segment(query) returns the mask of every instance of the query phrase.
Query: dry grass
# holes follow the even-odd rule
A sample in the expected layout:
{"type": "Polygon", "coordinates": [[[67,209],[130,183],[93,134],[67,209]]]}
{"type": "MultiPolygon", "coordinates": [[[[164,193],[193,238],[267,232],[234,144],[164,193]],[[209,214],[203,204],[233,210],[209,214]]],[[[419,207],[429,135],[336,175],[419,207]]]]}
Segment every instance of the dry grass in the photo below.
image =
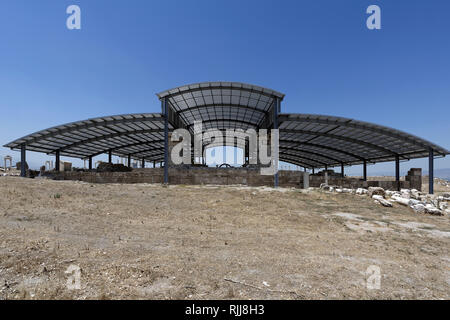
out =
{"type": "Polygon", "coordinates": [[[36,180],[0,176],[0,299],[125,299],[129,298],[162,299],[325,299],[399,299],[414,298],[450,299],[450,273],[449,266],[450,222],[448,216],[439,217],[416,214],[406,207],[383,208],[365,197],[346,194],[329,194],[316,191],[304,192],[300,190],[237,187],[136,185],[93,185],[81,182],[36,180]],[[366,269],[371,265],[380,266],[382,274],[381,289],[372,291],[366,288],[366,269]],[[81,290],[68,290],[66,269],[71,263],[81,267],[81,290]]]}

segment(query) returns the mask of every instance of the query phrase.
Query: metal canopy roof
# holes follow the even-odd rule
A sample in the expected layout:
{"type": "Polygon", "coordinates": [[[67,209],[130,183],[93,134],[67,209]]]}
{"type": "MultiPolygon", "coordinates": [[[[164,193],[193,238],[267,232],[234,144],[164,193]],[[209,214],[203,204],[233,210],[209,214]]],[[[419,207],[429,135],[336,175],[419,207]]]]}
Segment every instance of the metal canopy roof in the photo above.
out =
{"type": "Polygon", "coordinates": [[[284,94],[265,88],[248,84],[233,82],[207,82],[183,86],[176,88],[157,94],[161,101],[164,97],[172,109],[176,112],[183,122],[191,131],[194,121],[202,121],[204,129],[239,129],[260,128],[263,124],[264,120],[274,103],[274,98],[284,99],[284,94]]]}
{"type": "Polygon", "coordinates": [[[402,160],[427,157],[430,149],[434,150],[436,156],[446,156],[449,151],[428,141],[407,133],[380,125],[340,117],[306,114],[279,114],[280,143],[280,159],[289,162],[296,161],[300,165],[311,167],[337,166],[343,163],[347,165],[361,164],[365,161],[375,163],[395,160],[397,156],[402,160]]]}
{"type": "MultiPolygon", "coordinates": [[[[449,151],[428,141],[401,131],[378,125],[346,118],[319,115],[297,114],[279,114],[278,121],[280,132],[280,160],[309,168],[318,167],[359,164],[365,161],[369,163],[392,161],[398,156],[400,160],[427,157],[431,148],[436,156],[446,156],[449,151]]],[[[164,115],[159,113],[143,113],[101,117],[62,125],[37,132],[4,145],[12,149],[20,149],[23,144],[27,150],[55,154],[58,149],[61,155],[83,159],[111,151],[113,155],[151,161],[162,161],[164,157],[164,115]]],[[[192,132],[194,121],[201,120],[203,124],[203,130],[212,129],[256,129],[270,128],[270,123],[266,120],[271,118],[275,100],[282,100],[284,95],[273,90],[247,84],[232,82],[206,82],[179,87],[158,94],[159,98],[167,103],[184,126],[192,132]]],[[[170,121],[169,132],[178,126],[170,121]]]]}
{"type": "MultiPolygon", "coordinates": [[[[62,156],[74,157],[83,159],[111,151],[114,156],[127,156],[131,154],[133,158],[140,159],[144,157],[148,160],[160,160],[164,145],[164,117],[158,113],[147,113],[145,114],[131,114],[101,117],[66,124],[40,131],[16,140],[4,146],[13,149],[20,149],[21,145],[25,144],[27,150],[53,154],[58,150],[62,156]]],[[[170,124],[168,129],[173,130],[170,124]]]]}

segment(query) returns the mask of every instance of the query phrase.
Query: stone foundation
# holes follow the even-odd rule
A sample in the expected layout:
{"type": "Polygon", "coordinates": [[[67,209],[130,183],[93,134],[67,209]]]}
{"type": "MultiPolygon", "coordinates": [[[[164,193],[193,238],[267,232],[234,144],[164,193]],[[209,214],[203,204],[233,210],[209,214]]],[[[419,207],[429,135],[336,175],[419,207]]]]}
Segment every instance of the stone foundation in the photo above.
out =
{"type": "MultiPolygon", "coordinates": [[[[274,176],[262,176],[258,168],[219,168],[197,167],[192,167],[188,168],[169,168],[169,183],[174,184],[197,185],[205,184],[222,185],[231,185],[236,184],[252,186],[273,186],[274,180],[274,176]]],[[[91,183],[163,183],[164,168],[147,168],[145,169],[135,169],[131,172],[65,172],[55,173],[54,178],[57,180],[68,180],[83,181],[91,183]]],[[[398,190],[397,182],[393,181],[365,181],[355,178],[328,177],[328,184],[339,186],[346,188],[355,188],[381,187],[386,190],[398,190]]],[[[304,173],[300,171],[279,171],[279,187],[289,187],[304,188],[303,179],[304,173]]],[[[411,169],[404,181],[400,181],[400,188],[421,190],[421,169],[411,169]]],[[[309,175],[309,187],[318,187],[325,182],[325,176],[309,175]]]]}

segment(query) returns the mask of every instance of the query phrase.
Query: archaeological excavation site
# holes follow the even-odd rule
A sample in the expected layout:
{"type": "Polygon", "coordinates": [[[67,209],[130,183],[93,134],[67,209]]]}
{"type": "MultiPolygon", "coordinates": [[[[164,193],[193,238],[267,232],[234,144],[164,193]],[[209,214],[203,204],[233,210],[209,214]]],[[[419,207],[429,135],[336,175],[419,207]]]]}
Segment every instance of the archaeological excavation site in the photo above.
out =
{"type": "Polygon", "coordinates": [[[450,182],[434,177],[434,160],[450,154],[447,149],[409,133],[376,124],[333,116],[282,112],[283,94],[275,90],[237,82],[203,82],[179,87],[158,93],[155,102],[161,104],[161,112],[104,116],[64,124],[26,135],[3,146],[21,152],[14,169],[11,157],[6,157],[0,183],[0,298],[6,299],[326,299],[450,299],[450,204],[450,182]],[[242,165],[234,166],[226,162],[208,166],[207,149],[216,147],[234,147],[242,150],[242,165]],[[26,156],[29,151],[45,154],[51,158],[38,170],[29,169],[26,156]],[[392,162],[395,176],[371,176],[368,167],[383,162],[392,162]],[[428,168],[410,167],[408,160],[427,158],[428,168]],[[68,273],[78,269],[77,289],[68,286],[68,273]],[[82,159],[86,166],[77,169],[60,157],[82,159]],[[367,282],[368,275],[375,270],[380,274],[378,285],[367,282]],[[345,171],[352,166],[362,167],[360,176],[348,176],[345,171]],[[294,165],[296,170],[283,169],[282,163],[294,165]],[[108,161],[94,161],[99,155],[106,155],[108,161]],[[114,164],[113,157],[121,160],[114,164]]]}

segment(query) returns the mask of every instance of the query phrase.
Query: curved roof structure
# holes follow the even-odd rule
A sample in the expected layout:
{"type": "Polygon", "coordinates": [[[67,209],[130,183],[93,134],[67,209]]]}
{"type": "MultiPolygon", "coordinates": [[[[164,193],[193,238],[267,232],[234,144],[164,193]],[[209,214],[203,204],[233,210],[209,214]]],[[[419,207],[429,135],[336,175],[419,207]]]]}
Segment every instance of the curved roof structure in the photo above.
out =
{"type": "Polygon", "coordinates": [[[280,159],[290,159],[286,162],[300,161],[310,167],[336,166],[343,163],[347,165],[360,164],[365,161],[374,163],[379,162],[394,161],[397,156],[402,160],[427,157],[431,148],[437,156],[446,156],[449,151],[428,141],[415,136],[395,129],[366,122],[340,117],[306,114],[279,114],[280,147],[280,159]]]}
{"type": "MultiPolygon", "coordinates": [[[[100,117],[66,124],[39,131],[4,145],[12,149],[20,149],[21,145],[25,145],[27,150],[52,154],[59,150],[60,155],[84,159],[112,151],[112,155],[123,156],[132,155],[133,158],[145,158],[149,160],[160,160],[164,147],[164,117],[158,113],[149,113],[145,114],[131,114],[100,117]]],[[[174,128],[169,125],[169,131],[174,128]]]]}
{"type": "Polygon", "coordinates": [[[248,84],[233,82],[207,82],[183,86],[176,88],[157,94],[160,100],[166,99],[169,106],[179,117],[186,127],[190,129],[193,125],[194,121],[202,121],[204,129],[240,129],[259,128],[265,126],[264,121],[274,104],[276,98],[282,100],[285,95],[273,90],[248,84]]]}
{"type": "Polygon", "coordinates": [[[203,129],[216,129],[220,130],[233,129],[269,129],[273,127],[275,117],[280,131],[280,160],[309,168],[379,162],[427,157],[432,149],[435,156],[446,156],[449,151],[428,141],[404,132],[375,124],[340,117],[303,114],[278,114],[284,95],[276,91],[248,84],[233,82],[207,82],[183,86],[162,92],[157,95],[163,103],[163,112],[109,116],[70,123],[43,130],[18,139],[4,146],[13,149],[20,149],[23,144],[27,150],[55,154],[58,150],[60,155],[81,158],[86,158],[109,152],[117,156],[128,156],[149,161],[162,161],[164,157],[164,136],[165,106],[167,106],[168,128],[169,132],[177,128],[185,128],[193,133],[194,121],[202,121],[203,129]]]}

